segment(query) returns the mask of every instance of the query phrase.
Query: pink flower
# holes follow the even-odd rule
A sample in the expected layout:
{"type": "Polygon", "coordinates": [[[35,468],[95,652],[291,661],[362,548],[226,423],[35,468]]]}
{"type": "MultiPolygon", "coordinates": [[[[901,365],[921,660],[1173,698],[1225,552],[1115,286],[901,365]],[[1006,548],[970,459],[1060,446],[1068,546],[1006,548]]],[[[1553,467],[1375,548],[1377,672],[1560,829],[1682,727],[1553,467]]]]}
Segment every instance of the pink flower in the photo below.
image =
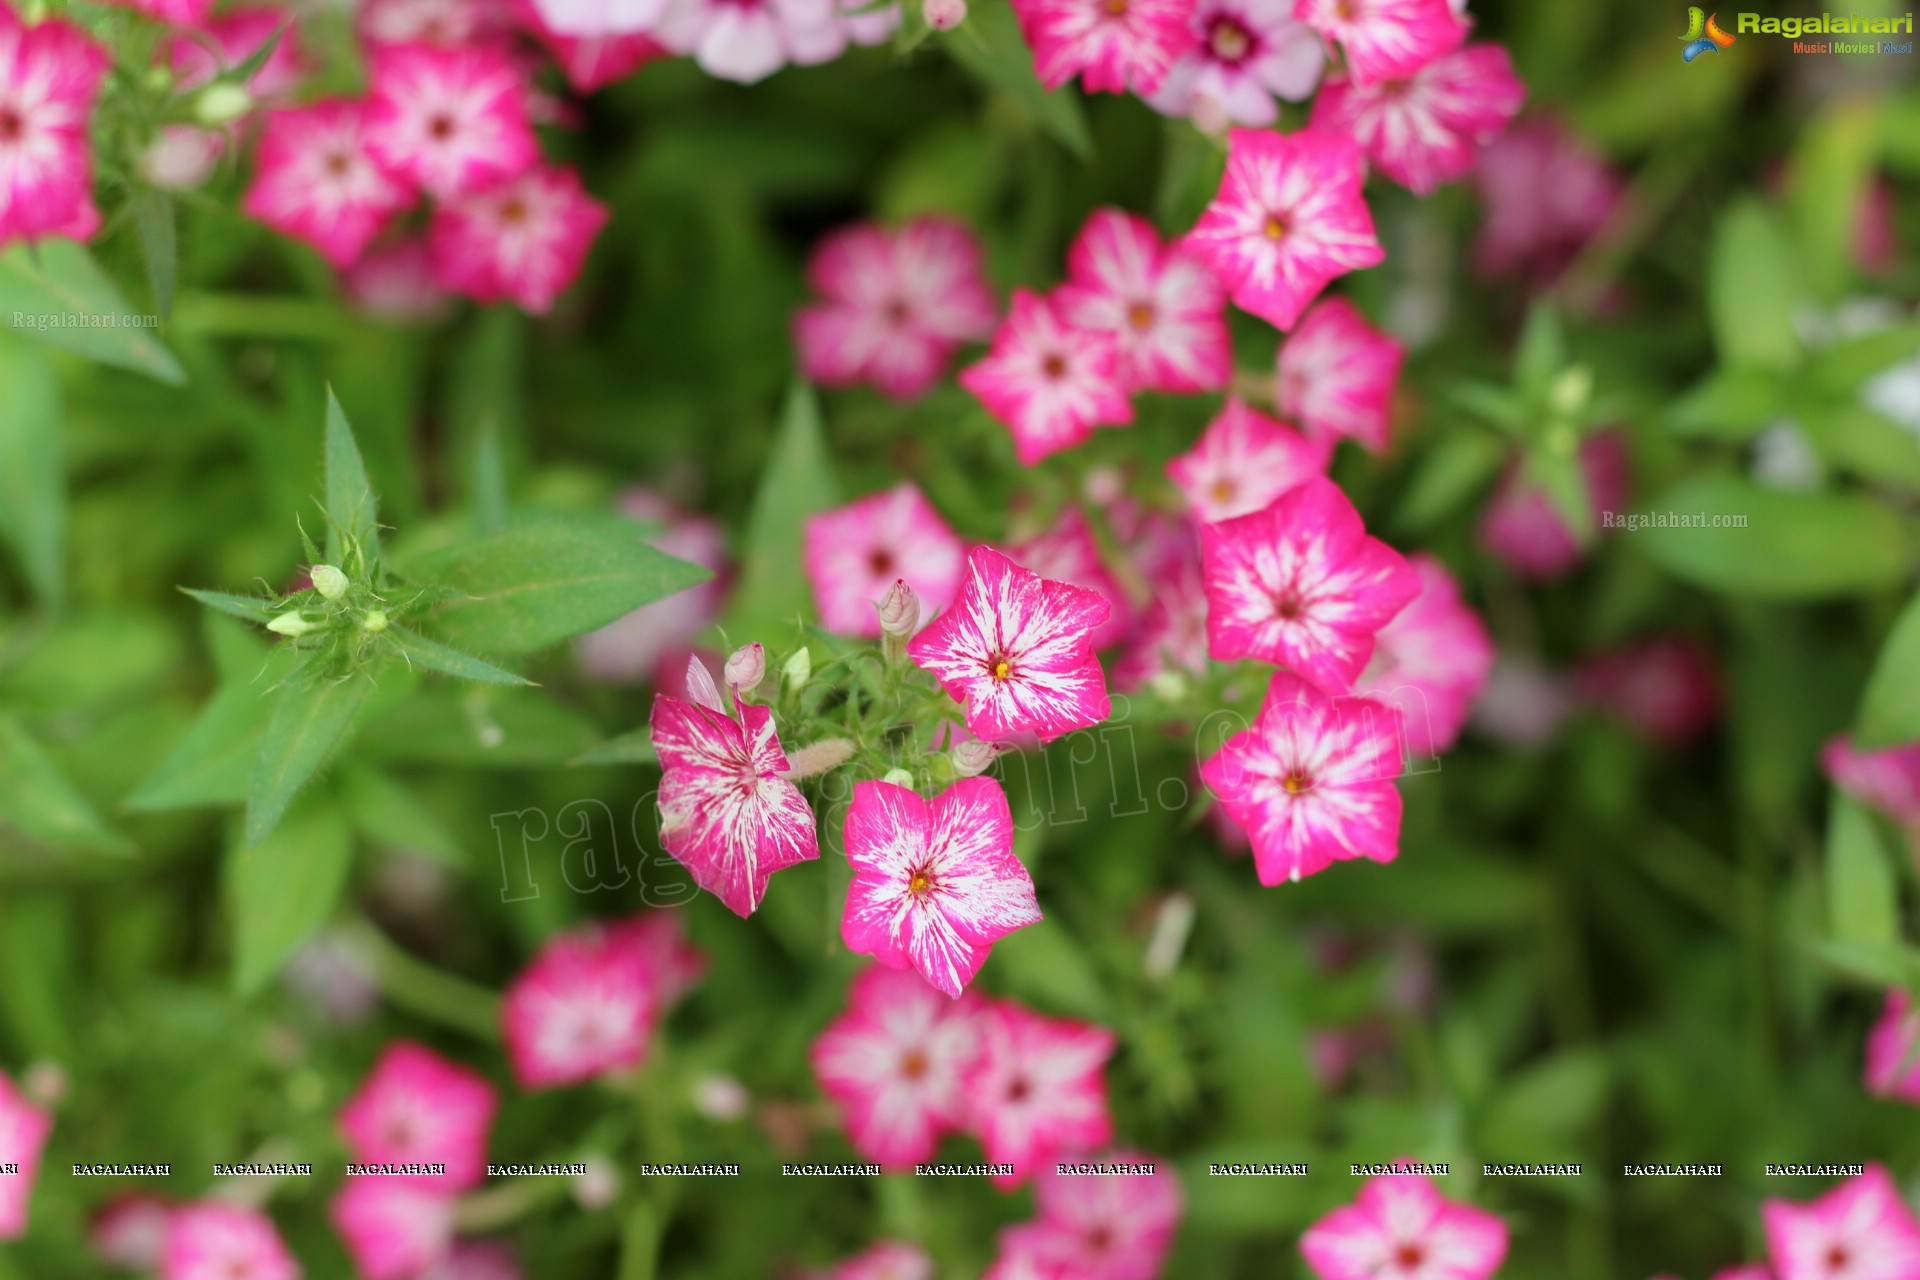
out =
{"type": "Polygon", "coordinates": [[[1435,59],[1457,48],[1466,38],[1467,26],[1454,12],[1447,0],[1297,0],[1293,15],[1341,46],[1349,72],[1360,85],[1407,77],[1435,59]]]}
{"type": "Polygon", "coordinates": [[[257,1208],[209,1200],[179,1208],[169,1215],[159,1271],[160,1280],[298,1280],[303,1271],[283,1243],[270,1218],[257,1208]]]}
{"type": "Polygon", "coordinates": [[[227,138],[222,132],[181,124],[168,124],[161,127],[138,158],[137,167],[142,180],[161,190],[179,192],[196,189],[207,181],[226,148],[227,138]]]}
{"type": "Polygon", "coordinates": [[[657,25],[666,7],[665,0],[531,0],[541,26],[558,35],[586,39],[615,38],[646,32],[657,25]]]}
{"type": "Polygon", "coordinates": [[[110,63],[109,55],[78,28],[58,19],[25,26],[10,6],[0,5],[0,248],[14,241],[72,235],[98,225],[98,215],[91,198],[90,120],[103,77],[110,63]]]}
{"type": "Polygon", "coordinates": [[[1260,511],[1200,528],[1208,607],[1209,654],[1218,661],[1250,657],[1288,667],[1334,693],[1349,689],[1372,655],[1375,634],[1420,592],[1419,579],[1402,556],[1367,533],[1358,513],[1337,485],[1323,477],[1311,477],[1260,511]]]}
{"type": "Polygon", "coordinates": [[[770,710],[757,704],[739,705],[737,719],[722,712],[717,699],[699,704],[656,693],[651,720],[652,739],[664,770],[658,796],[664,846],[688,868],[698,885],[716,894],[729,909],[745,918],[758,907],[772,875],[783,868],[819,857],[814,815],[797,786],[783,776],[790,766],[779,742],[770,710]]]}
{"type": "Polygon", "coordinates": [[[710,517],[683,510],[658,492],[637,488],[624,491],[617,500],[620,511],[630,518],[661,527],[649,544],[669,555],[710,569],[715,576],[693,587],[636,610],[579,640],[578,655],[582,668],[592,679],[617,683],[637,682],[658,674],[678,676],[678,671],[662,673],[662,664],[671,654],[683,656],[696,637],[714,621],[724,598],[726,559],[724,534],[710,517]]]}
{"type": "Polygon", "coordinates": [[[1840,789],[1862,803],[1883,812],[1904,827],[1920,827],[1920,741],[1877,750],[1859,750],[1844,736],[1831,739],[1822,750],[1821,764],[1828,777],[1840,789]]]}
{"type": "Polygon", "coordinates": [[[1113,670],[1114,682],[1121,688],[1131,692],[1161,673],[1203,674],[1208,667],[1207,608],[1204,579],[1197,554],[1163,571],[1153,588],[1153,599],[1142,615],[1140,626],[1113,670]]]}
{"type": "Polygon", "coordinates": [[[609,925],[607,929],[615,944],[631,953],[657,988],[659,1008],[663,1011],[681,998],[707,971],[706,955],[687,940],[681,918],[677,913],[665,910],[647,910],[609,925]]]}
{"type": "Polygon", "coordinates": [[[1046,1170],[1036,1182],[1037,1220],[1007,1229],[1000,1238],[1008,1254],[1025,1254],[1040,1264],[1058,1266],[1063,1275],[1078,1280],[1155,1280],[1160,1276],[1183,1210],[1178,1178],[1152,1157],[1122,1149],[1096,1157],[1099,1163],[1154,1166],[1151,1175],[1075,1175],[1046,1170]]]}
{"type": "Polygon", "coordinates": [[[511,33],[510,13],[506,6],[493,0],[364,0],[356,14],[356,27],[362,41],[370,47],[423,44],[444,48],[501,44],[511,33]]]}
{"type": "Polygon", "coordinates": [[[526,88],[521,74],[504,51],[486,46],[443,48],[423,44],[375,46],[369,58],[371,88],[366,121],[367,143],[374,157],[396,176],[443,200],[468,195],[525,172],[539,160],[539,150],[529,122],[526,88]]]}
{"type": "Polygon", "coordinates": [[[1697,643],[1683,636],[1660,636],[1612,650],[1589,660],[1576,677],[1581,696],[1610,712],[1656,744],[1668,747],[1682,746],[1706,730],[1717,717],[1720,701],[1718,676],[1710,655],[1697,643]]]}
{"type": "Polygon", "coordinates": [[[1299,677],[1283,672],[1275,674],[1253,727],[1230,738],[1201,767],[1201,778],[1230,816],[1248,832],[1259,881],[1268,887],[1314,874],[1337,861],[1364,857],[1385,864],[1397,857],[1402,805],[1394,780],[1402,766],[1399,712],[1384,702],[1355,695],[1334,698],[1299,677]]]}
{"type": "Polygon", "coordinates": [[[1776,1199],[1763,1201],[1762,1217],[1774,1270],[1781,1280],[1913,1280],[1920,1275],[1920,1227],[1884,1166],[1870,1163],[1863,1174],[1844,1181],[1819,1199],[1803,1205],[1776,1199]]]}
{"type": "Polygon", "coordinates": [[[1343,297],[1328,297],[1313,307],[1278,351],[1276,401],[1280,412],[1298,421],[1310,434],[1331,440],[1350,437],[1377,454],[1388,448],[1392,404],[1405,352],[1400,343],[1369,325],[1356,307],[1343,297]]]}
{"type": "Polygon", "coordinates": [[[1133,620],[1126,593],[1105,563],[1098,543],[1083,511],[1077,507],[1065,508],[1046,531],[1006,549],[1007,557],[1043,578],[1092,590],[1107,600],[1112,610],[1106,622],[1093,630],[1090,637],[1094,649],[1103,649],[1123,638],[1133,620]]]}
{"type": "Polygon", "coordinates": [[[88,1249],[107,1264],[118,1268],[157,1273],[163,1259],[169,1224],[176,1206],[161,1197],[140,1193],[127,1193],[116,1196],[99,1207],[91,1218],[87,1234],[88,1249]]]}
{"type": "Polygon", "coordinates": [[[448,200],[437,208],[429,231],[429,245],[437,281],[444,287],[481,303],[510,299],[531,313],[544,314],[579,274],[591,244],[608,219],[608,209],[587,195],[574,170],[538,165],[501,184],[473,194],[448,200]]]}
{"type": "Polygon", "coordinates": [[[1172,65],[1194,41],[1187,25],[1193,0],[1012,0],[1025,40],[1034,49],[1036,74],[1049,89],[1057,88],[1078,74],[1085,91],[1150,94],[1158,89],[1172,65]]]}
{"type": "Polygon", "coordinates": [[[1052,454],[1084,442],[1096,425],[1123,425],[1133,421],[1133,409],[1119,380],[1117,351],[1109,335],[1074,328],[1065,318],[1056,302],[1025,290],[1015,290],[1009,315],[996,332],[988,356],[960,373],[959,382],[1011,431],[1020,463],[1030,466],[1052,454]]]}
{"type": "Polygon", "coordinates": [[[1225,293],[1208,265],[1176,243],[1163,244],[1151,222],[1113,208],[1093,212],[1075,240],[1068,259],[1069,280],[1053,295],[1056,314],[1072,327],[1108,335],[1116,351],[1115,377],[1125,392],[1144,390],[1186,393],[1224,387],[1231,374],[1231,347],[1224,315],[1225,293]]]}
{"type": "Polygon", "coordinates": [[[999,783],[985,776],[958,780],[930,802],[905,787],[873,779],[856,783],[845,823],[845,847],[853,872],[840,931],[850,951],[873,956],[888,968],[914,967],[931,985],[956,999],[979,970],[996,939],[1042,919],[1029,874],[1012,850],[1013,830],[1010,809],[999,783]]]}
{"type": "Polygon", "coordinates": [[[1315,98],[1311,127],[1351,136],[1385,175],[1423,196],[1471,171],[1481,148],[1502,132],[1517,114],[1526,92],[1504,47],[1488,44],[1463,48],[1437,58],[1404,79],[1389,79],[1361,85],[1342,75],[1329,80],[1315,98]]]}
{"type": "Polygon", "coordinates": [[[506,1245],[497,1241],[458,1241],[444,1259],[421,1274],[420,1280],[524,1280],[524,1274],[512,1250],[506,1245]]]}
{"type": "Polygon", "coordinates": [[[793,327],[802,370],[811,379],[832,387],[868,382],[896,401],[918,399],[939,380],[957,348],[985,337],[993,330],[997,304],[984,274],[980,244],[968,226],[946,217],[921,217],[895,230],[865,222],[836,231],[819,245],[808,264],[808,278],[820,299],[797,312],[793,327]]]}
{"type": "Polygon", "coordinates": [[[882,633],[877,606],[896,582],[904,579],[921,599],[924,611],[947,608],[959,591],[965,571],[965,546],[915,485],[906,480],[890,489],[807,519],[804,537],[807,570],[823,625],[838,634],[875,639],[882,633]]]}
{"type": "Polygon", "coordinates": [[[344,268],[358,259],[393,215],[411,203],[413,194],[376,164],[368,150],[365,111],[361,103],[334,100],[270,113],[258,145],[255,177],[241,205],[247,214],[279,232],[312,245],[333,265],[344,268]]]}
{"type": "MultiPolygon", "coordinates": [[[[1518,460],[1507,473],[1483,513],[1479,533],[1480,541],[1523,580],[1546,581],[1567,575],[1583,560],[1586,549],[1541,487],[1526,476],[1518,460]]],[[[1630,458],[1624,441],[1614,433],[1589,436],[1581,445],[1579,461],[1595,526],[1605,512],[1622,510],[1628,499],[1630,458]]]]}
{"type": "Polygon", "coordinates": [[[387,240],[369,247],[344,273],[342,283],[348,297],[358,311],[384,321],[403,323],[428,321],[444,316],[451,300],[434,279],[430,251],[424,238],[411,236],[387,240]]]}
{"type": "Polygon", "coordinates": [[[107,2],[142,13],[159,21],[182,26],[198,26],[204,23],[212,7],[213,0],[107,0],[107,2]]]}
{"type": "Polygon", "coordinates": [[[981,1140],[989,1163],[1014,1165],[1011,1177],[995,1176],[995,1182],[1009,1186],[1023,1182],[1063,1155],[1102,1148],[1112,1139],[1103,1067],[1118,1043],[1111,1032],[1096,1025],[1042,1016],[1010,1002],[988,1001],[978,1014],[981,1054],[967,1073],[965,1093],[970,1109],[969,1129],[981,1140]]]}
{"type": "Polygon", "coordinates": [[[811,1048],[810,1061],[823,1090],[837,1103],[845,1119],[852,1145],[863,1159],[902,1170],[932,1158],[942,1133],[959,1129],[966,1117],[962,1078],[979,1051],[974,998],[951,999],[932,989],[916,973],[873,965],[858,974],[850,987],[848,1009],[822,1032],[811,1048]]]}
{"type": "Polygon", "coordinates": [[[1165,115],[1203,120],[1215,119],[1247,126],[1270,126],[1279,118],[1275,98],[1299,102],[1312,94],[1326,61],[1326,49],[1317,33],[1292,17],[1293,0],[1197,0],[1188,26],[1196,40],[1170,70],[1158,90],[1147,98],[1151,105],[1165,115]]]}
{"type": "Polygon", "coordinates": [[[517,1081],[529,1089],[572,1084],[640,1065],[649,1046],[662,997],[660,984],[643,963],[641,953],[604,929],[593,928],[552,938],[506,991],[501,1010],[506,1047],[517,1081]]]}
{"type": "Polygon", "coordinates": [[[1494,646],[1481,618],[1462,599],[1459,585],[1440,561],[1422,553],[1409,561],[1420,582],[1420,595],[1377,633],[1374,656],[1354,687],[1356,692],[1394,705],[1402,715],[1410,757],[1426,760],[1453,746],[1493,668],[1494,646]]]}
{"type": "Polygon", "coordinates": [[[1883,1014],[1868,1034],[1865,1049],[1865,1086],[1868,1092],[1878,1096],[1920,1104],[1920,1014],[1913,1011],[1909,995],[1899,988],[1886,991],[1883,1014]]]}
{"type": "Polygon", "coordinates": [[[452,1063],[423,1046],[405,1041],[389,1045],[357,1092],[344,1105],[339,1116],[339,1126],[356,1162],[371,1164],[444,1164],[445,1175],[428,1175],[429,1182],[448,1193],[480,1183],[485,1178],[487,1142],[499,1099],[493,1086],[480,1074],[452,1063]]]}
{"type": "Polygon", "coordinates": [[[1301,1241],[1301,1252],[1321,1280],[1488,1280],[1498,1271],[1508,1249],[1508,1229],[1498,1217],[1481,1209],[1446,1200],[1431,1180],[1420,1175],[1396,1174],[1370,1178],[1362,1187],[1354,1203],[1332,1211],[1309,1228],[1301,1241]]]}
{"type": "Polygon", "coordinates": [[[847,36],[836,0],[670,0],[652,34],[674,52],[691,56],[712,76],[743,83],[755,83],[788,64],[812,65],[836,59],[846,48],[847,36]]]}
{"type": "Polygon", "coordinates": [[[16,1239],[23,1235],[27,1227],[29,1201],[46,1141],[52,1129],[52,1117],[27,1100],[4,1073],[0,1073],[0,1165],[18,1165],[18,1174],[0,1177],[0,1240],[16,1239]]]}
{"type": "Polygon", "coordinates": [[[412,1280],[449,1257],[454,1231],[454,1199],[447,1189],[410,1180],[381,1177],[349,1177],[329,1205],[329,1218],[364,1280],[412,1280]]]}
{"type": "Polygon", "coordinates": [[[1075,1280],[1064,1267],[1053,1261],[1041,1258],[1019,1242],[1009,1243],[1007,1239],[1011,1231],[1002,1232],[1001,1249],[989,1270],[980,1280],[1075,1280]]]}
{"type": "Polygon", "coordinates": [[[1197,521],[1216,522],[1256,512],[1310,478],[1324,474],[1332,451],[1328,441],[1312,440],[1231,397],[1192,449],[1170,461],[1166,468],[1167,477],[1183,492],[1197,521]]]}
{"type": "Polygon", "coordinates": [[[828,1273],[827,1280],[934,1280],[935,1271],[933,1261],[925,1251],[914,1244],[883,1240],[858,1255],[842,1261],[828,1273]]]}
{"type": "Polygon", "coordinates": [[[1349,138],[1310,130],[1286,136],[1266,130],[1236,129],[1230,132],[1228,160],[1219,192],[1184,242],[1209,261],[1238,306],[1290,331],[1306,307],[1331,280],[1347,272],[1376,265],[1385,258],[1361,190],[1365,164],[1357,146],[1349,138]]]}
{"type": "Polygon", "coordinates": [[[1486,218],[1475,249],[1480,270],[1492,275],[1527,274],[1543,284],[1558,275],[1591,236],[1612,217],[1623,197],[1624,184],[1602,157],[1551,120],[1537,119],[1516,124],[1482,150],[1474,176],[1486,206],[1486,218]]]}
{"type": "Polygon", "coordinates": [[[968,733],[989,742],[1031,730],[1046,741],[1104,720],[1111,710],[1102,668],[1092,649],[1091,635],[1110,614],[1110,604],[1095,591],[1042,579],[992,549],[982,547],[970,553],[966,582],[954,607],[920,632],[907,646],[913,661],[936,676],[948,693],[964,705],[968,733]]]}
{"type": "Polygon", "coordinates": [[[524,27],[550,51],[569,83],[578,92],[589,93],[619,81],[650,62],[670,56],[670,51],[640,27],[629,32],[580,35],[561,30],[548,19],[544,9],[554,9],[565,21],[590,5],[569,4],[556,0],[515,0],[514,9],[524,27]]]}
{"type": "Polygon", "coordinates": [[[305,71],[294,17],[290,10],[264,6],[235,9],[202,25],[196,37],[177,35],[169,42],[169,60],[180,92],[196,88],[245,63],[278,33],[279,38],[268,58],[246,83],[255,98],[278,98],[295,88],[305,71]]]}

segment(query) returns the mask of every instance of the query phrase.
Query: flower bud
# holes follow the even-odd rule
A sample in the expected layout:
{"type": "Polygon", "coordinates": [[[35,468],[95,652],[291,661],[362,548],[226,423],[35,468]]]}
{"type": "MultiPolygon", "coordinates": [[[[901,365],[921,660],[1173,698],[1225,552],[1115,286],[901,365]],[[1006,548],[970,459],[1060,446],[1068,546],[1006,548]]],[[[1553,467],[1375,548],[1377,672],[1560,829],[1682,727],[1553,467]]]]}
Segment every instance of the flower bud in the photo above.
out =
{"type": "Polygon", "coordinates": [[[201,92],[195,103],[195,118],[202,125],[216,128],[233,122],[248,114],[256,104],[246,89],[237,84],[216,82],[201,92]]]}
{"type": "Polygon", "coordinates": [[[757,642],[739,647],[728,659],[724,671],[726,681],[733,689],[736,699],[743,698],[757,688],[765,676],[766,665],[763,646],[757,642]]]}
{"type": "Polygon", "coordinates": [[[310,579],[314,588],[321,596],[330,601],[338,601],[346,592],[350,584],[346,575],[335,566],[324,564],[315,564],[310,571],[310,579]]]}
{"type": "Polygon", "coordinates": [[[880,780],[889,784],[910,789],[914,788],[914,776],[910,771],[900,768],[894,768],[885,773],[880,780]]]}
{"type": "Polygon", "coordinates": [[[301,616],[300,611],[296,609],[277,615],[266,624],[268,630],[287,637],[299,637],[324,628],[322,624],[310,621],[301,616]]]}
{"type": "Polygon", "coordinates": [[[1593,370],[1585,365],[1576,365],[1561,371],[1554,379],[1549,388],[1549,406],[1552,412],[1563,417],[1572,417],[1582,412],[1591,401],[1594,379],[1593,370]]]}
{"type": "Polygon", "coordinates": [[[612,1161],[602,1156],[592,1156],[584,1161],[585,1170],[573,1179],[571,1190],[574,1198],[582,1207],[591,1211],[606,1208],[618,1198],[621,1186],[620,1172],[612,1161]]]}
{"type": "Polygon", "coordinates": [[[1001,744],[969,738],[955,745],[949,754],[956,774],[961,777],[973,777],[983,773],[990,767],[1001,752],[1001,744]]]}
{"type": "Polygon", "coordinates": [[[789,687],[796,690],[803,688],[810,678],[812,671],[810,650],[804,646],[796,650],[783,666],[784,679],[789,687]]]}
{"type": "Polygon", "coordinates": [[[389,618],[382,610],[370,610],[360,618],[360,626],[365,632],[376,635],[385,631],[389,623],[389,618]]]}
{"type": "Polygon", "coordinates": [[[715,1073],[701,1076],[695,1083],[693,1094],[694,1109],[707,1119],[717,1121],[735,1120],[747,1114],[751,1106],[752,1098],[746,1087],[733,1077],[715,1073]]]}
{"type": "Polygon", "coordinates": [[[948,31],[958,27],[968,16],[967,0],[924,0],[922,12],[927,25],[935,30],[948,31]]]}
{"type": "Polygon", "coordinates": [[[877,604],[880,625],[883,635],[902,638],[911,636],[918,625],[921,609],[919,597],[905,581],[897,579],[877,604]]]}

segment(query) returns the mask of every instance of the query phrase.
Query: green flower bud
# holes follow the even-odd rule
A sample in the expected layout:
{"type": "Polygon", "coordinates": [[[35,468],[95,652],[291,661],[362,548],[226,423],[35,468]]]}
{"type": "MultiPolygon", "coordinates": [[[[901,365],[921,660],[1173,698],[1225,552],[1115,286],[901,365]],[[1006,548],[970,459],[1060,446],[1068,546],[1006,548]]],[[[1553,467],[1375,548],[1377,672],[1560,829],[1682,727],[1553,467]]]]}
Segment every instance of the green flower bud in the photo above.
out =
{"type": "Polygon", "coordinates": [[[796,690],[805,686],[811,675],[812,670],[810,651],[805,646],[795,652],[786,662],[783,667],[783,674],[788,686],[796,690]]]}
{"type": "Polygon", "coordinates": [[[881,781],[910,789],[914,788],[914,775],[906,769],[896,768],[890,770],[882,776],[881,781]]]}
{"type": "Polygon", "coordinates": [[[194,106],[195,118],[201,124],[210,128],[217,128],[233,122],[247,115],[255,105],[253,98],[244,87],[230,83],[214,83],[199,94],[194,106]]]}
{"type": "Polygon", "coordinates": [[[311,567],[310,578],[313,586],[321,596],[330,601],[337,601],[346,593],[350,584],[346,574],[332,565],[318,564],[311,567]]]}
{"type": "Polygon", "coordinates": [[[304,619],[298,610],[292,610],[276,616],[266,624],[269,631],[288,637],[298,637],[322,629],[324,625],[304,619]]]}
{"type": "Polygon", "coordinates": [[[389,624],[388,616],[381,610],[372,610],[362,616],[359,625],[365,632],[376,635],[385,631],[389,624]]]}
{"type": "Polygon", "coordinates": [[[1587,407],[1592,395],[1594,377],[1590,366],[1577,365],[1565,369],[1556,376],[1549,389],[1549,406],[1557,416],[1572,417],[1580,413],[1587,407]]]}

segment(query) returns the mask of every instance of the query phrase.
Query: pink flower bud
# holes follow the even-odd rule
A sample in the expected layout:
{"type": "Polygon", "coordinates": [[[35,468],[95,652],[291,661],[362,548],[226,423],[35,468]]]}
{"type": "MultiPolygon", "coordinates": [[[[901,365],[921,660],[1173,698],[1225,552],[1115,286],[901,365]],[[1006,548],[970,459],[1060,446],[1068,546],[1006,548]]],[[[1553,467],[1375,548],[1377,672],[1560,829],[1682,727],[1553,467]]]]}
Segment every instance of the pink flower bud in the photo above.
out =
{"type": "Polygon", "coordinates": [[[923,0],[923,17],[929,27],[941,31],[949,31],[959,26],[966,19],[968,12],[967,0],[923,0]]]}
{"type": "Polygon", "coordinates": [[[951,752],[951,759],[956,774],[961,777],[973,777],[985,772],[1001,752],[1001,744],[973,739],[967,739],[954,746],[951,752]]]}
{"type": "Polygon", "coordinates": [[[765,675],[766,665],[763,646],[757,642],[738,647],[728,659],[725,668],[725,681],[733,688],[736,698],[742,698],[751,693],[762,681],[765,675]]]}
{"type": "Polygon", "coordinates": [[[904,580],[897,579],[877,604],[882,635],[900,638],[910,637],[918,626],[921,606],[918,596],[904,580]]]}
{"type": "Polygon", "coordinates": [[[725,709],[718,689],[713,680],[710,672],[697,655],[689,655],[686,677],[686,687],[689,700],[714,711],[724,713],[725,709]]]}

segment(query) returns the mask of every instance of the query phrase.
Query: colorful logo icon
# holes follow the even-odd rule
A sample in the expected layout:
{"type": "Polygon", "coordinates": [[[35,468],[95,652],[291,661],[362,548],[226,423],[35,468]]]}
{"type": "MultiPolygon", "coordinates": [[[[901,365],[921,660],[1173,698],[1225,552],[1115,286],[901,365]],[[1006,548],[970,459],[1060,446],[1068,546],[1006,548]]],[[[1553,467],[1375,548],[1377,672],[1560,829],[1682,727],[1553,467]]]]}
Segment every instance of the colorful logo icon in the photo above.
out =
{"type": "Polygon", "coordinates": [[[1683,51],[1683,61],[1690,63],[1703,53],[1719,51],[1728,47],[1735,42],[1735,36],[1718,27],[1716,22],[1717,14],[1709,15],[1699,6],[1688,8],[1689,24],[1686,33],[1680,38],[1687,43],[1683,51]]]}

